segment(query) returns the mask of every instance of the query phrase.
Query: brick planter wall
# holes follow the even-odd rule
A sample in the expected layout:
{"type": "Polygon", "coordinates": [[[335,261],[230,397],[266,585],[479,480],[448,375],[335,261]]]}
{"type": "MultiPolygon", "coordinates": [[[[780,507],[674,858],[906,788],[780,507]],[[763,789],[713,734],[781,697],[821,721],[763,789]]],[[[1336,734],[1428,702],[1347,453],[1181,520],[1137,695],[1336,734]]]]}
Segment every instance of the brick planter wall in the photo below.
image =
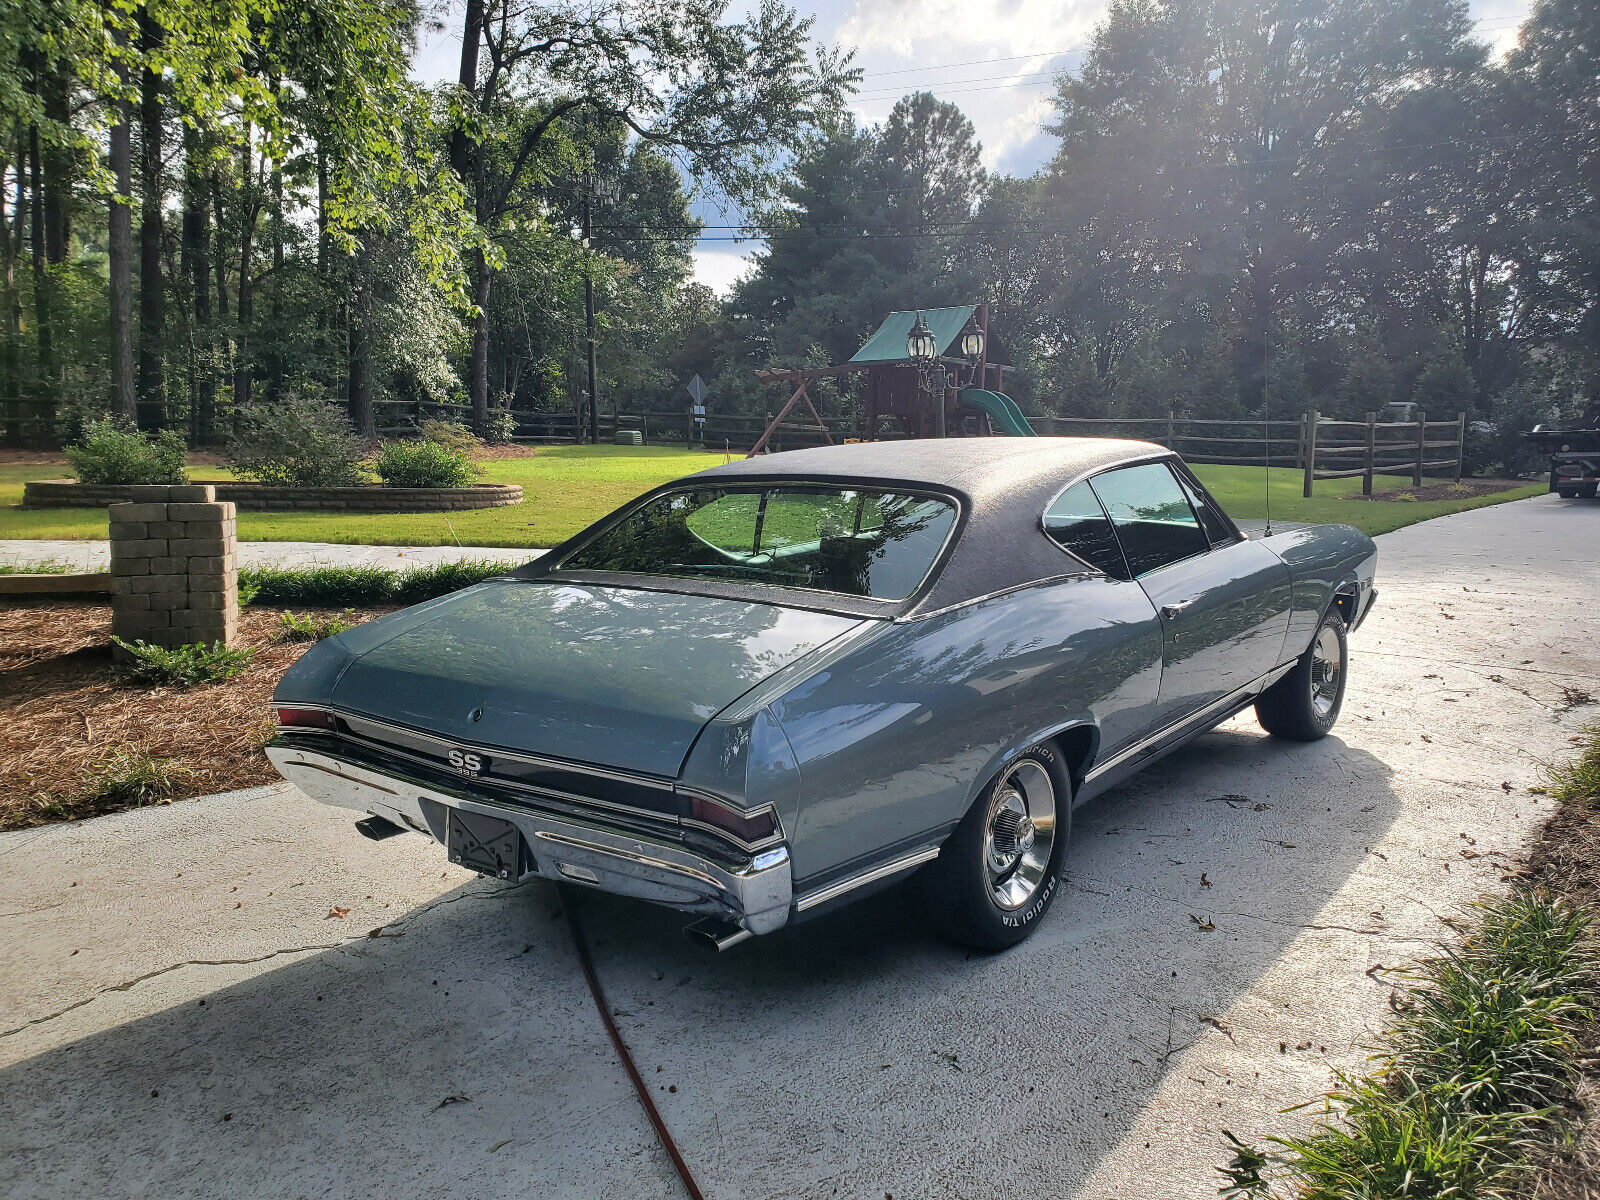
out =
{"type": "MultiPolygon", "coordinates": [[[[231,503],[240,511],[319,511],[385,513],[462,511],[512,505],[522,501],[522,487],[509,484],[479,484],[461,488],[391,488],[374,485],[351,487],[307,488],[229,481],[191,485],[214,488],[216,501],[231,503]]],[[[40,480],[24,482],[23,508],[98,507],[132,501],[136,489],[145,485],[84,484],[69,480],[40,480]]]]}
{"type": "Polygon", "coordinates": [[[130,501],[109,505],[113,633],[127,641],[139,640],[170,647],[196,642],[233,644],[236,639],[238,614],[235,505],[217,502],[211,485],[134,485],[130,501]]]}

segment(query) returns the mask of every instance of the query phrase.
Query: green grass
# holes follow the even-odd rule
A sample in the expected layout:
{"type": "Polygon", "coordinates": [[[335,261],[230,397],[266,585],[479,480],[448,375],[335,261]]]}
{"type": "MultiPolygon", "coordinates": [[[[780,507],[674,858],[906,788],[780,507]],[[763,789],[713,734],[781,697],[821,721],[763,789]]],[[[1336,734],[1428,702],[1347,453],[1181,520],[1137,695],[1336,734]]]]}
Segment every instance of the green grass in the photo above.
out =
{"type": "Polygon", "coordinates": [[[1541,893],[1526,891],[1485,902],[1461,941],[1419,967],[1396,1027],[1386,1034],[1373,1071],[1365,1076],[1338,1075],[1322,1116],[1304,1136],[1268,1139],[1280,1149],[1269,1155],[1226,1134],[1235,1155],[1223,1168],[1223,1195],[1253,1200],[1292,1196],[1302,1200],[1365,1200],[1409,1196],[1489,1200],[1512,1195],[1511,1186],[1537,1147],[1560,1137],[1563,1113],[1579,1077],[1583,1029],[1594,1017],[1595,981],[1592,913],[1541,893]]]}
{"type": "Polygon", "coordinates": [[[0,563],[0,575],[35,574],[43,574],[58,575],[70,573],[73,568],[68,564],[54,559],[34,562],[14,564],[0,563]]]}
{"type": "MultiPolygon", "coordinates": [[[[351,544],[452,545],[543,547],[556,544],[614,508],[657,485],[721,463],[725,455],[677,447],[550,446],[529,457],[486,460],[484,480],[522,485],[525,502],[512,507],[446,514],[243,513],[239,517],[239,536],[247,541],[297,540],[351,544]]],[[[1351,497],[1359,492],[1359,479],[1318,482],[1314,499],[1302,500],[1300,473],[1287,467],[1272,471],[1272,515],[1283,521],[1345,522],[1374,535],[1447,513],[1537,494],[1545,489],[1540,483],[1489,496],[1424,502],[1365,502],[1351,497]]],[[[107,531],[104,509],[21,509],[22,482],[27,479],[60,478],[69,473],[63,464],[0,465],[0,538],[104,539],[107,531]]],[[[1238,519],[1258,519],[1265,514],[1262,468],[1202,465],[1196,470],[1227,510],[1238,519]]],[[[228,478],[226,470],[202,466],[191,473],[200,478],[228,478]]],[[[1382,476],[1379,489],[1403,487],[1407,479],[1382,476]]]]}
{"type": "Polygon", "coordinates": [[[1571,761],[1552,768],[1550,772],[1551,785],[1549,792],[1559,804],[1592,810],[1600,806],[1600,724],[1593,724],[1584,729],[1582,747],[1578,756],[1571,761]]]}

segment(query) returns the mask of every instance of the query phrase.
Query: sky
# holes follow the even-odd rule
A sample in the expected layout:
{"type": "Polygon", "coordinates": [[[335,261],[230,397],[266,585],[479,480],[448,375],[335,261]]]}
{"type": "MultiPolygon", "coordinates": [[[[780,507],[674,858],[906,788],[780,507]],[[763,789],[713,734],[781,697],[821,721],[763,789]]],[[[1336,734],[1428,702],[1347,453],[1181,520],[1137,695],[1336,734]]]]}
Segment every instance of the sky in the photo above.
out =
{"type": "MultiPolygon", "coordinates": [[[[1051,81],[1057,73],[1076,70],[1095,27],[1106,11],[1108,0],[824,0],[800,9],[815,18],[814,35],[822,42],[853,49],[864,76],[852,107],[866,126],[883,122],[898,97],[922,88],[959,105],[973,122],[982,144],[984,166],[1002,174],[1030,174],[1051,157],[1053,140],[1041,129],[1050,112],[1051,81]]],[[[696,278],[721,294],[746,270],[757,244],[702,241],[694,253],[696,278]]],[[[1479,35],[1502,54],[1514,44],[1517,27],[1530,7],[1530,0],[1469,0],[1479,35]]],[[[423,80],[454,79],[459,55],[459,22],[444,18],[443,29],[424,35],[412,72],[423,80]]],[[[710,224],[728,224],[730,219],[710,199],[699,200],[696,213],[710,224]]],[[[730,7],[736,14],[743,5],[737,0],[730,7]]]]}

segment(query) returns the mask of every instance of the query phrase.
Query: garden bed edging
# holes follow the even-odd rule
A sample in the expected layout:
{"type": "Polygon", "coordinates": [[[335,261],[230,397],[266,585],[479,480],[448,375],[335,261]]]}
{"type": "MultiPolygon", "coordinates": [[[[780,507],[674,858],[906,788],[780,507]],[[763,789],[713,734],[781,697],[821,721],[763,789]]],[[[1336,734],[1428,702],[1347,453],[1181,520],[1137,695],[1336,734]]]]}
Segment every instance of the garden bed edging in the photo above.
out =
{"type": "MultiPolygon", "coordinates": [[[[522,487],[512,484],[476,484],[458,488],[392,488],[379,485],[344,487],[304,487],[236,481],[195,481],[214,488],[217,502],[232,502],[239,510],[263,512],[298,512],[303,511],[377,513],[451,512],[507,506],[522,502],[522,487]]],[[[23,508],[89,508],[140,501],[144,489],[163,485],[86,484],[71,480],[34,480],[24,482],[23,508]]]]}

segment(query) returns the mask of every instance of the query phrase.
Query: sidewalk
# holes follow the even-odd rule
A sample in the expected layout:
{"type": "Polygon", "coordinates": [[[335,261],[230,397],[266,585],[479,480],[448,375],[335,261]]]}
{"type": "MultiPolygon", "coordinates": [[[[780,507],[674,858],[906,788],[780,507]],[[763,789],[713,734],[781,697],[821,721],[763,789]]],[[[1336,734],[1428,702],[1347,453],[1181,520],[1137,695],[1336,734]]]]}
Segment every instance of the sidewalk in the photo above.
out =
{"type": "MultiPolygon", "coordinates": [[[[529,563],[545,551],[520,548],[354,545],[286,541],[278,542],[240,542],[238,546],[240,567],[283,567],[302,568],[316,565],[375,566],[397,570],[465,559],[496,559],[512,564],[529,563]]],[[[44,562],[64,563],[77,572],[105,570],[109,562],[109,541],[0,539],[0,564],[19,566],[44,562]]]]}

